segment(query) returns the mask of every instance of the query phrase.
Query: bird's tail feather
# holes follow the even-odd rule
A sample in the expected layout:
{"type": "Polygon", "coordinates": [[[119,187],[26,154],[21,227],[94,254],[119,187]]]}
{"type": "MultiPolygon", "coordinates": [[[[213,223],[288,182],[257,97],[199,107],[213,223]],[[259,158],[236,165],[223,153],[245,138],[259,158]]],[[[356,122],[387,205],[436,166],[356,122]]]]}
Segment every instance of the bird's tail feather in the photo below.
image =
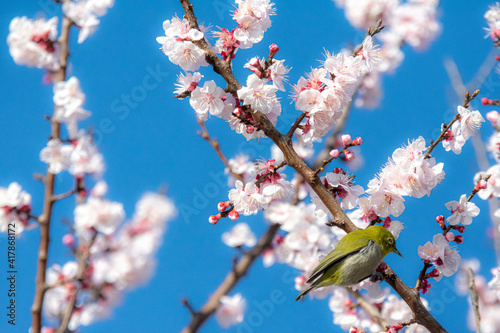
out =
{"type": "Polygon", "coordinates": [[[301,299],[307,295],[311,290],[315,288],[315,287],[316,286],[312,285],[310,286],[299,294],[295,300],[296,301],[297,301],[301,299]]]}

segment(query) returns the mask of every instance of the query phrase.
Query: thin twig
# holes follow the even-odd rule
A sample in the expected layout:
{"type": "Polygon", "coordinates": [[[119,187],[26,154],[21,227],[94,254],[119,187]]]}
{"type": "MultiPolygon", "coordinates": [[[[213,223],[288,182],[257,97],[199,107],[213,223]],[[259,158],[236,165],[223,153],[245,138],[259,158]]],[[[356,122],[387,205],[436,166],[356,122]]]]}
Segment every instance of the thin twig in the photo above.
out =
{"type": "Polygon", "coordinates": [[[197,119],[198,123],[202,130],[199,134],[199,135],[211,145],[224,165],[229,171],[234,178],[243,182],[243,178],[242,175],[237,173],[233,171],[229,164],[227,159],[223,153],[220,147],[220,145],[217,139],[210,137],[210,136],[206,127],[203,121],[199,119],[197,119]]]}
{"type": "MultiPolygon", "coordinates": [[[[494,56],[498,52],[494,47],[487,56],[472,80],[464,86],[462,78],[455,63],[452,59],[446,61],[445,66],[453,88],[457,97],[457,99],[464,95],[467,88],[465,87],[481,87],[492,71],[496,66],[498,62],[494,56]]],[[[497,262],[497,265],[500,265],[500,218],[495,216],[495,212],[497,211],[499,204],[497,197],[491,197],[488,201],[489,215],[492,222],[494,234],[493,238],[497,262]]],[[[484,143],[480,136],[472,136],[472,142],[478,164],[480,170],[488,170],[490,167],[484,143]]],[[[500,100],[493,100],[491,105],[500,105],[500,100]]],[[[497,131],[500,131],[498,127],[494,126],[497,131]]]]}
{"type": "Polygon", "coordinates": [[[382,317],[380,311],[373,305],[365,300],[362,296],[358,290],[355,291],[350,288],[346,288],[347,290],[356,301],[357,305],[363,309],[375,322],[384,329],[387,330],[390,326],[382,317]]]}
{"type": "Polygon", "coordinates": [[[479,311],[479,307],[478,296],[476,288],[474,274],[473,270],[469,268],[468,270],[469,282],[469,289],[471,293],[472,305],[474,309],[476,326],[476,331],[477,333],[481,333],[481,328],[480,321],[481,319],[479,311]]]}
{"type": "Polygon", "coordinates": [[[318,155],[316,159],[313,164],[313,169],[317,169],[320,164],[325,160],[329,158],[329,154],[331,150],[335,148],[337,140],[337,137],[341,134],[345,127],[351,113],[352,107],[352,102],[350,102],[343,108],[342,116],[338,119],[332,132],[328,137],[326,141],[325,145],[323,149],[318,155]]]}
{"type": "Polygon", "coordinates": [[[192,316],[194,316],[196,315],[196,311],[195,310],[192,306],[187,298],[183,298],[182,300],[181,298],[181,304],[186,307],[192,316]]]}
{"type": "Polygon", "coordinates": [[[181,333],[190,333],[197,332],[198,330],[211,315],[216,311],[219,306],[221,297],[228,294],[236,285],[242,277],[246,275],[249,269],[256,259],[268,248],[280,226],[279,224],[272,224],[265,233],[259,240],[257,245],[243,255],[229,272],[224,280],[214,292],[210,296],[208,300],[199,311],[194,313],[188,326],[183,329],[181,333]]]}
{"type": "Polygon", "coordinates": [[[291,127],[287,134],[287,137],[291,139],[292,139],[293,135],[298,127],[299,127],[300,123],[304,118],[306,116],[307,112],[304,111],[295,121],[293,125],[291,127]]]}
{"type": "MultiPolygon", "coordinates": [[[[90,250],[94,243],[97,236],[97,232],[94,232],[87,246],[84,247],[77,251],[78,272],[75,279],[81,283],[85,277],[85,273],[88,266],[88,258],[90,254],[90,250]]],[[[66,332],[69,323],[74,310],[76,302],[78,295],[81,290],[82,286],[80,286],[74,289],[71,295],[65,310],[59,327],[55,333],[62,333],[66,332]]]]}
{"type": "MultiPolygon", "coordinates": [[[[424,154],[424,158],[429,158],[431,153],[438,144],[445,139],[445,136],[447,132],[452,126],[460,117],[460,113],[457,112],[457,113],[454,117],[451,122],[447,124],[445,123],[441,132],[437,139],[434,141],[431,140],[431,143],[427,150],[424,154]]],[[[468,90],[465,96],[463,106],[465,108],[469,107],[469,103],[479,94],[479,90],[475,90],[471,96],[469,92],[468,90]]]]}
{"type": "Polygon", "coordinates": [[[426,274],[427,270],[433,266],[434,265],[427,261],[424,261],[424,266],[421,271],[417,280],[416,284],[414,288],[418,293],[420,289],[421,289],[423,280],[425,279],[426,274]]]}
{"type": "MultiPolygon", "coordinates": [[[[33,333],[41,333],[42,323],[41,317],[43,302],[46,290],[46,272],[50,238],[50,226],[52,215],[55,178],[55,175],[47,171],[47,175],[43,179],[45,187],[44,193],[42,214],[39,216],[38,220],[40,227],[40,241],[38,255],[35,291],[33,304],[31,308],[32,318],[31,328],[33,333]]],[[[69,18],[64,17],[62,23],[61,34],[58,41],[60,49],[59,70],[52,75],[54,82],[60,82],[66,80],[66,70],[69,53],[68,47],[70,30],[72,23],[69,18]]],[[[60,138],[60,123],[51,118],[51,138],[60,138]]]]}

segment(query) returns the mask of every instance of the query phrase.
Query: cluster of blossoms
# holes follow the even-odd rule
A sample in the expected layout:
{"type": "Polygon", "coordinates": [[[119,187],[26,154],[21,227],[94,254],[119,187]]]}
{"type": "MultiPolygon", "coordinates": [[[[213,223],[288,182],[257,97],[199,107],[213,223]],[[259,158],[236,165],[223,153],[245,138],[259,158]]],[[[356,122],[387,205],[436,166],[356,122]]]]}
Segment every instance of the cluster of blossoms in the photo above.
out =
{"type": "Polygon", "coordinates": [[[7,188],[0,187],[0,232],[8,232],[8,230],[15,230],[15,233],[18,235],[28,226],[31,209],[31,195],[24,191],[18,183],[14,182],[7,188]]]}
{"type": "Polygon", "coordinates": [[[500,4],[496,3],[495,5],[490,6],[489,10],[486,12],[484,16],[487,22],[488,26],[486,30],[491,38],[494,42],[497,41],[500,36],[500,4]]]}
{"type": "Polygon", "coordinates": [[[397,0],[334,0],[337,6],[345,8],[345,16],[352,25],[360,29],[365,29],[374,25],[381,18],[387,27],[377,36],[382,43],[380,53],[382,60],[374,70],[366,75],[361,84],[355,106],[373,108],[378,106],[382,97],[381,86],[381,78],[383,73],[392,73],[401,63],[405,55],[401,50],[402,45],[407,44],[418,50],[425,50],[441,31],[440,25],[437,19],[438,14],[437,7],[440,1],[434,0],[409,0],[405,2],[397,0]]]}
{"type": "Polygon", "coordinates": [[[259,162],[256,177],[256,181],[250,181],[245,184],[237,179],[235,185],[235,189],[230,189],[228,197],[234,206],[234,210],[241,214],[248,215],[255,214],[259,211],[265,209],[274,200],[278,200],[290,197],[294,194],[294,186],[288,181],[283,178],[287,176],[277,172],[274,164],[274,160],[270,159],[266,162],[259,162]]]}
{"type": "Polygon", "coordinates": [[[72,20],[80,30],[78,37],[78,43],[83,43],[87,37],[95,31],[100,22],[98,18],[99,17],[106,15],[108,9],[114,6],[114,0],[75,0],[71,1],[64,1],[62,7],[64,15],[72,20]]]}
{"type": "Polygon", "coordinates": [[[86,174],[99,175],[104,171],[104,163],[102,154],[98,152],[97,148],[93,143],[92,137],[83,130],[78,131],[78,121],[85,119],[90,116],[90,112],[83,109],[82,106],[85,101],[85,96],[81,89],[77,78],[73,77],[66,81],[54,83],[54,101],[56,108],[53,118],[56,121],[65,123],[70,139],[70,144],[63,143],[60,139],[54,138],[49,141],[46,147],[41,150],[39,159],[48,164],[48,169],[50,173],[57,174],[64,170],[67,170],[78,179],[82,179],[86,174]]]}
{"type": "MultiPolygon", "coordinates": [[[[9,34],[7,38],[10,53],[16,64],[41,68],[51,71],[55,71],[60,68],[59,59],[59,45],[57,41],[57,30],[58,18],[54,17],[48,20],[41,18],[33,20],[23,17],[14,17],[9,26],[9,34]]],[[[95,31],[99,22],[97,17],[105,15],[108,9],[114,5],[114,0],[74,0],[72,1],[64,1],[62,7],[64,15],[71,19],[80,30],[78,41],[80,44],[87,38],[89,34],[95,31]]]]}
{"type": "Polygon", "coordinates": [[[342,53],[334,55],[327,52],[325,61],[322,68],[313,69],[306,78],[302,77],[294,87],[293,97],[296,109],[305,112],[307,120],[302,126],[302,130],[304,141],[312,144],[312,141],[317,141],[329,131],[335,122],[342,114],[344,108],[351,100],[364,75],[371,70],[380,60],[379,49],[373,45],[373,40],[371,36],[367,36],[362,45],[362,50],[355,56],[342,53]]]}
{"type": "MultiPolygon", "coordinates": [[[[179,74],[177,88],[174,92],[178,98],[190,97],[190,103],[200,120],[207,120],[210,115],[221,118],[227,121],[232,129],[245,136],[248,140],[253,138],[264,137],[263,133],[256,128],[257,124],[252,115],[252,111],[259,111],[265,114],[274,125],[281,112],[281,105],[276,96],[276,89],[285,90],[282,82],[284,77],[289,71],[283,64],[283,60],[273,60],[274,55],[278,52],[278,47],[273,44],[270,48],[271,59],[267,62],[254,58],[245,66],[255,73],[248,77],[246,86],[241,88],[235,95],[226,92],[213,81],[204,82],[202,87],[200,81],[203,75],[195,71],[202,66],[207,66],[205,59],[205,52],[192,42],[205,38],[207,29],[201,25],[199,30],[191,28],[187,19],[181,19],[174,17],[171,21],[167,20],[162,24],[166,35],[157,38],[158,43],[162,44],[162,49],[172,63],[180,66],[184,71],[193,73],[179,74]],[[250,110],[247,105],[254,109],[250,110]]],[[[238,7],[233,13],[233,17],[239,26],[231,31],[223,28],[213,34],[218,37],[213,50],[222,56],[223,60],[233,59],[238,48],[250,48],[256,43],[262,40],[264,32],[271,26],[270,16],[274,14],[274,5],[267,0],[249,0],[247,1],[236,1],[238,7]]]]}
{"type": "MultiPolygon", "coordinates": [[[[333,301],[330,301],[330,309],[334,309],[351,308],[350,312],[340,319],[343,321],[340,324],[343,329],[351,333],[381,332],[381,327],[370,318],[363,318],[363,320],[356,320],[355,314],[356,314],[355,304],[353,302],[348,296],[347,292],[337,292],[338,298],[333,301]],[[358,329],[358,327],[362,327],[364,329],[358,329]]],[[[380,309],[381,317],[391,326],[388,330],[382,332],[391,333],[399,333],[404,327],[400,324],[414,318],[411,310],[407,304],[396,296],[391,294],[384,299],[380,309]]],[[[412,324],[407,326],[404,332],[413,333],[426,333],[430,332],[422,326],[417,324],[412,324]]],[[[425,299],[421,298],[422,302],[425,307],[428,307],[428,303],[425,299]]],[[[345,291],[345,289],[338,289],[345,291]]]]}
{"type": "Polygon", "coordinates": [[[214,51],[222,56],[223,60],[227,60],[230,55],[233,59],[238,48],[247,49],[252,47],[254,43],[260,42],[263,38],[265,33],[272,23],[269,17],[275,14],[274,4],[267,0],[236,0],[238,8],[233,11],[233,20],[239,25],[230,31],[224,28],[213,33],[218,39],[215,44],[214,51]]]}
{"type": "Polygon", "coordinates": [[[83,271],[76,262],[68,262],[62,268],[56,264],[47,271],[47,282],[51,287],[46,294],[43,308],[48,318],[56,319],[62,317],[67,308],[71,295],[78,290],[78,295],[68,328],[73,330],[82,325],[86,326],[109,315],[110,310],[119,303],[123,292],[148,281],[155,268],[155,254],[161,244],[162,236],[166,227],[166,222],[175,217],[176,213],[175,206],[163,195],[152,193],[146,194],[138,201],[133,219],[118,230],[119,223],[124,219],[124,212],[121,204],[104,200],[101,196],[105,194],[106,186],[102,183],[98,183],[85,203],[78,205],[75,210],[75,230],[80,240],[77,245],[72,233],[63,237],[63,243],[78,253],[88,251],[88,259],[83,271]]]}
{"type": "Polygon", "coordinates": [[[192,41],[197,41],[202,39],[207,29],[204,26],[200,25],[200,30],[190,28],[189,23],[185,18],[181,20],[177,17],[173,17],[172,20],[167,20],[163,22],[163,27],[165,31],[165,36],[157,38],[157,42],[162,44],[162,50],[172,63],[180,66],[185,71],[196,71],[202,66],[206,66],[208,65],[205,60],[205,52],[194,44],[192,41]]]}
{"type": "MultiPolygon", "coordinates": [[[[359,198],[364,192],[362,186],[352,184],[352,178],[341,169],[337,169],[322,178],[326,186],[336,197],[343,209],[352,209],[359,205],[359,208],[354,216],[365,222],[369,222],[378,218],[386,218],[390,215],[397,217],[404,211],[404,201],[403,196],[409,196],[420,198],[426,194],[429,195],[431,191],[444,177],[443,166],[442,162],[437,165],[434,158],[424,158],[425,140],[421,136],[406,147],[397,149],[377,177],[369,182],[367,192],[371,196],[359,198]]],[[[312,192],[311,197],[316,206],[316,214],[324,216],[331,215],[319,198],[312,192]]],[[[390,225],[390,219],[386,219],[387,223],[386,228],[390,225]]],[[[395,230],[391,230],[396,235],[400,233],[395,230]]]]}
{"type": "Polygon", "coordinates": [[[15,17],[11,22],[9,26],[9,34],[7,38],[10,53],[16,64],[42,68],[52,71],[59,69],[59,46],[57,42],[57,29],[58,17],[52,18],[48,21],[42,18],[35,20],[28,19],[27,17],[15,17]]]}
{"type": "Polygon", "coordinates": [[[451,129],[446,132],[444,139],[442,142],[444,147],[446,151],[452,150],[456,154],[460,154],[462,147],[469,138],[474,135],[479,130],[481,123],[485,121],[479,111],[472,111],[468,109],[458,105],[459,120],[452,125],[451,129]]]}
{"type": "MultiPolygon", "coordinates": [[[[68,139],[51,138],[46,147],[41,150],[39,159],[48,164],[48,172],[54,175],[66,170],[76,178],[76,186],[72,191],[44,199],[53,200],[78,193],[78,204],[74,210],[74,222],[70,232],[63,237],[63,244],[67,246],[77,259],[62,266],[55,264],[47,270],[45,282],[48,286],[44,299],[43,314],[59,324],[66,314],[72,315],[67,329],[73,331],[82,325],[88,325],[98,319],[106,317],[119,301],[123,292],[147,281],[155,269],[155,255],[161,243],[167,222],[176,216],[176,208],[165,196],[153,193],[146,193],[137,204],[135,213],[131,221],[119,228],[125,217],[123,205],[103,198],[108,189],[105,181],[98,181],[88,195],[84,185],[85,177],[89,175],[100,177],[104,170],[103,156],[99,153],[91,136],[78,128],[78,122],[89,117],[91,113],[83,108],[85,97],[77,78],[73,77],[65,81],[55,83],[53,88],[55,109],[51,122],[65,124],[68,139]]],[[[19,17],[12,20],[7,41],[13,59],[18,64],[43,68],[53,73],[60,69],[59,58],[59,45],[56,39],[58,18],[30,20],[25,17],[19,17]]],[[[31,197],[15,182],[7,188],[0,188],[0,231],[5,232],[15,227],[17,235],[27,226],[31,215],[31,197]]],[[[105,15],[108,9],[114,5],[114,0],[75,0],[61,2],[63,13],[80,30],[78,42],[83,42],[96,28],[99,23],[98,17],[105,15]]],[[[54,327],[43,327],[42,332],[55,332],[54,327]]],[[[46,288],[43,283],[38,287],[46,288]]]]}
{"type": "MultiPolygon", "coordinates": [[[[457,275],[455,283],[458,294],[463,296],[470,295],[469,284],[469,269],[473,270],[476,290],[478,297],[478,306],[480,317],[480,327],[482,332],[498,332],[500,329],[500,318],[498,314],[500,310],[500,268],[498,267],[491,270],[492,278],[488,283],[485,276],[479,274],[480,268],[480,262],[476,259],[471,260],[464,260],[457,275]]],[[[470,305],[467,320],[467,325],[470,331],[476,330],[476,321],[473,307],[470,305]]]]}

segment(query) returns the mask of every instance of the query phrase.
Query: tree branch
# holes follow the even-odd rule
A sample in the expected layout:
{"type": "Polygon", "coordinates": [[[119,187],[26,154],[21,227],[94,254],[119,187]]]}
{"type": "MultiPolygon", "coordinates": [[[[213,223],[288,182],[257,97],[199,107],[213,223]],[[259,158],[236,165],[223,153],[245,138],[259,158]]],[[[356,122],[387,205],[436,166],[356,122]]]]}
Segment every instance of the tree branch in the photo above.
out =
{"type": "MultiPolygon", "coordinates": [[[[253,116],[260,128],[281,150],[288,165],[296,170],[315,192],[335,218],[336,225],[345,231],[350,232],[358,229],[356,227],[337,203],[332,195],[322,184],[319,178],[298,155],[293,148],[291,138],[278,132],[266,116],[257,110],[251,110],[253,116]]],[[[419,297],[419,293],[404,283],[388,265],[386,271],[387,281],[391,286],[411,308],[416,322],[424,326],[432,333],[447,332],[424,306],[419,297]]],[[[213,67],[214,71],[222,76],[228,85],[227,90],[236,96],[236,92],[241,86],[232,73],[231,68],[214,53],[205,39],[192,42],[206,52],[206,61],[213,67]]],[[[194,317],[189,326],[184,329],[182,333],[195,332],[200,326],[216,309],[222,292],[229,292],[234,284],[234,278],[230,273],[222,284],[207,302],[198,315],[194,317]]],[[[193,7],[188,0],[180,0],[185,12],[185,16],[192,28],[199,30],[198,23],[193,11],[193,7]]],[[[247,256],[255,250],[253,248],[247,255],[242,257],[239,264],[250,260],[247,256]]],[[[272,235],[278,230],[279,226],[273,225],[275,229],[272,235]]],[[[270,228],[264,237],[270,232],[272,228],[270,228]]],[[[249,265],[242,268],[248,269],[249,265]]]]}
{"type": "MultiPolygon", "coordinates": [[[[97,232],[95,232],[92,237],[88,244],[84,247],[80,246],[80,250],[77,251],[78,271],[76,278],[77,282],[81,283],[85,277],[85,272],[88,266],[87,260],[90,253],[90,249],[94,243],[97,236],[97,232]]],[[[82,288],[81,285],[72,291],[74,292],[71,295],[59,327],[56,332],[58,333],[62,333],[66,332],[69,323],[75,307],[76,302],[78,295],[82,288]]]]}
{"type": "Polygon", "coordinates": [[[478,296],[476,288],[475,283],[474,273],[472,269],[469,268],[468,272],[469,280],[469,289],[471,293],[471,295],[472,305],[474,309],[476,326],[476,331],[477,333],[481,333],[480,318],[478,296]]]}
{"type": "Polygon", "coordinates": [[[210,136],[206,127],[203,121],[197,118],[198,123],[202,130],[198,134],[211,145],[224,165],[229,171],[234,178],[243,182],[243,178],[242,175],[237,173],[233,171],[229,164],[227,159],[220,148],[219,142],[214,138],[210,137],[210,136]]]}
{"type": "Polygon", "coordinates": [[[375,320],[382,329],[387,330],[390,326],[382,317],[379,310],[374,306],[365,300],[362,296],[358,290],[355,291],[350,288],[346,288],[351,295],[355,298],[357,305],[363,309],[367,314],[375,320]]]}
{"type": "Polygon", "coordinates": [[[268,248],[272,241],[276,232],[280,229],[280,224],[272,224],[263,236],[258,241],[257,245],[243,255],[234,267],[226,276],[224,280],[212,294],[200,311],[194,313],[188,326],[183,329],[181,333],[196,333],[201,326],[216,310],[220,304],[220,298],[230,292],[234,288],[241,278],[247,274],[248,270],[256,259],[268,248]]]}
{"type": "MultiPolygon", "coordinates": [[[[48,254],[50,239],[50,225],[52,214],[52,210],[54,202],[54,191],[55,175],[47,171],[47,175],[43,179],[45,188],[44,193],[42,214],[39,216],[38,220],[40,227],[40,241],[38,253],[35,293],[33,304],[31,308],[32,318],[32,323],[31,325],[33,333],[40,333],[42,328],[41,315],[44,297],[46,290],[46,273],[48,254]]],[[[63,17],[62,24],[61,34],[58,40],[60,48],[59,70],[53,74],[54,83],[66,80],[66,70],[69,53],[68,47],[70,30],[72,23],[68,17],[63,17]]],[[[60,123],[51,118],[51,138],[60,138],[60,123]]]]}

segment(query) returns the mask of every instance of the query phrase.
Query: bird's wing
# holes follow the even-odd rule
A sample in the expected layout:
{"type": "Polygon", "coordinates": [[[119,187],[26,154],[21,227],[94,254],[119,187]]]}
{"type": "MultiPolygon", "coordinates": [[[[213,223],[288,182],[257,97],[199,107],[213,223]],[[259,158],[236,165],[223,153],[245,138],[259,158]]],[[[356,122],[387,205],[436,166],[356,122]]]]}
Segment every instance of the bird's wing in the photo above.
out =
{"type": "Polygon", "coordinates": [[[361,238],[353,241],[347,242],[342,242],[343,239],[338,243],[334,250],[329,253],[318,265],[313,271],[306,283],[310,283],[316,279],[330,268],[345,258],[351,255],[360,251],[364,248],[369,244],[370,240],[365,238],[361,238]],[[354,249],[350,251],[347,251],[347,248],[354,249]]]}

